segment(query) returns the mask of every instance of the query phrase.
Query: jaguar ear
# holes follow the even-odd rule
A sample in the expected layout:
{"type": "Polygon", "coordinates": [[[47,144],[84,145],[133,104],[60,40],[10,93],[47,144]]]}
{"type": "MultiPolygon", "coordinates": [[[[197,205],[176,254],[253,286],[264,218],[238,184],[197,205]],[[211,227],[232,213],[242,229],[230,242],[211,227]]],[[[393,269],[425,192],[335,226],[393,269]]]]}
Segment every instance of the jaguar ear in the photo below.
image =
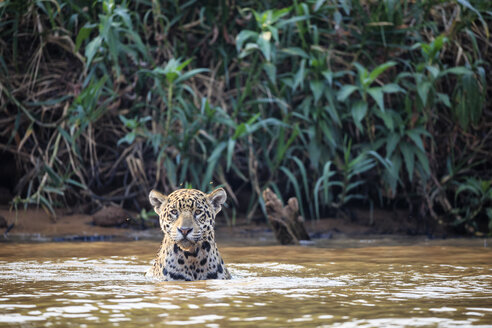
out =
{"type": "Polygon", "coordinates": [[[227,194],[223,188],[219,188],[207,195],[207,197],[212,204],[215,212],[215,214],[219,213],[221,209],[221,205],[225,202],[227,198],[227,194]]]}
{"type": "Polygon", "coordinates": [[[162,194],[159,192],[155,190],[151,190],[149,194],[149,200],[151,204],[154,208],[155,212],[159,215],[161,214],[161,207],[167,203],[167,196],[162,194]]]}

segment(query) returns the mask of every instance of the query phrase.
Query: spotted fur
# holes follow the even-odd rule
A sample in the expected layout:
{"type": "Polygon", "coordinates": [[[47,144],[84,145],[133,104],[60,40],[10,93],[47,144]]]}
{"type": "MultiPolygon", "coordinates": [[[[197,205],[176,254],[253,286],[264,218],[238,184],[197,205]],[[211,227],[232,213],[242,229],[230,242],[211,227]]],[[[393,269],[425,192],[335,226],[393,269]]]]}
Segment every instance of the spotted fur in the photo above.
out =
{"type": "Polygon", "coordinates": [[[230,279],[231,277],[225,266],[216,246],[214,230],[216,214],[221,210],[221,205],[226,201],[226,193],[221,187],[208,194],[192,189],[179,189],[166,196],[154,190],[150,192],[149,199],[160,219],[160,224],[164,237],[159,251],[153,265],[148,271],[146,276],[164,280],[187,280],[185,281],[212,279],[230,279]]]}

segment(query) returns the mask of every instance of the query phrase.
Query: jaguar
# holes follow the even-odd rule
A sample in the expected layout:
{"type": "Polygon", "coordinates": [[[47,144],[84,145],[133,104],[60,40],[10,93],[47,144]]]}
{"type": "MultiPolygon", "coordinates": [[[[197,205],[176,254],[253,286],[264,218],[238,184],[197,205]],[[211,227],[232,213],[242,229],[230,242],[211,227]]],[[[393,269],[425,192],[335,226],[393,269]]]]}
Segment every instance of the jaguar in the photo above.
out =
{"type": "Polygon", "coordinates": [[[226,191],[222,188],[218,188],[208,194],[195,189],[178,189],[167,196],[155,190],[150,191],[149,200],[159,218],[160,227],[164,234],[161,245],[152,267],[147,272],[145,276],[165,281],[178,280],[188,281],[212,279],[230,279],[231,277],[217,248],[215,237],[215,217],[220,211],[227,197],[226,191]]]}

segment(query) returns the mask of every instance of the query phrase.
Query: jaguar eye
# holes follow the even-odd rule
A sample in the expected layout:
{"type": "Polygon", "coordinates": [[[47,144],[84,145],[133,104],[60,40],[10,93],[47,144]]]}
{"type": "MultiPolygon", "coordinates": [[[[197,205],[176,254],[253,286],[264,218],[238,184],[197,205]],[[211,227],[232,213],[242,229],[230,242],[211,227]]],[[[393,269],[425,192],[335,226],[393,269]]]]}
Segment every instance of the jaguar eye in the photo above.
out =
{"type": "Polygon", "coordinates": [[[200,216],[198,215],[202,214],[203,211],[201,210],[195,210],[195,214],[194,212],[195,216],[200,216]]]}
{"type": "Polygon", "coordinates": [[[175,209],[171,210],[170,213],[174,216],[176,216],[178,213],[179,212],[175,209]]]}

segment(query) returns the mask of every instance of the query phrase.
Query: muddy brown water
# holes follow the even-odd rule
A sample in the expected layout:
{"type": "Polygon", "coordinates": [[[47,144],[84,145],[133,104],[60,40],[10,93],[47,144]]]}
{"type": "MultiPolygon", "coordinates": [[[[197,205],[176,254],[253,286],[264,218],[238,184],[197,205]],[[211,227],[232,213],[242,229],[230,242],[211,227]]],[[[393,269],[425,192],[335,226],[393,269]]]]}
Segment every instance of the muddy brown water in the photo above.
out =
{"type": "Polygon", "coordinates": [[[259,246],[239,246],[231,241],[218,245],[234,278],[228,281],[158,282],[146,280],[144,273],[150,265],[160,243],[153,241],[77,243],[0,243],[0,327],[165,327],[379,327],[492,327],[492,249],[486,239],[450,240],[443,242],[420,240],[366,240],[327,241],[322,244],[307,247],[259,246]]]}

